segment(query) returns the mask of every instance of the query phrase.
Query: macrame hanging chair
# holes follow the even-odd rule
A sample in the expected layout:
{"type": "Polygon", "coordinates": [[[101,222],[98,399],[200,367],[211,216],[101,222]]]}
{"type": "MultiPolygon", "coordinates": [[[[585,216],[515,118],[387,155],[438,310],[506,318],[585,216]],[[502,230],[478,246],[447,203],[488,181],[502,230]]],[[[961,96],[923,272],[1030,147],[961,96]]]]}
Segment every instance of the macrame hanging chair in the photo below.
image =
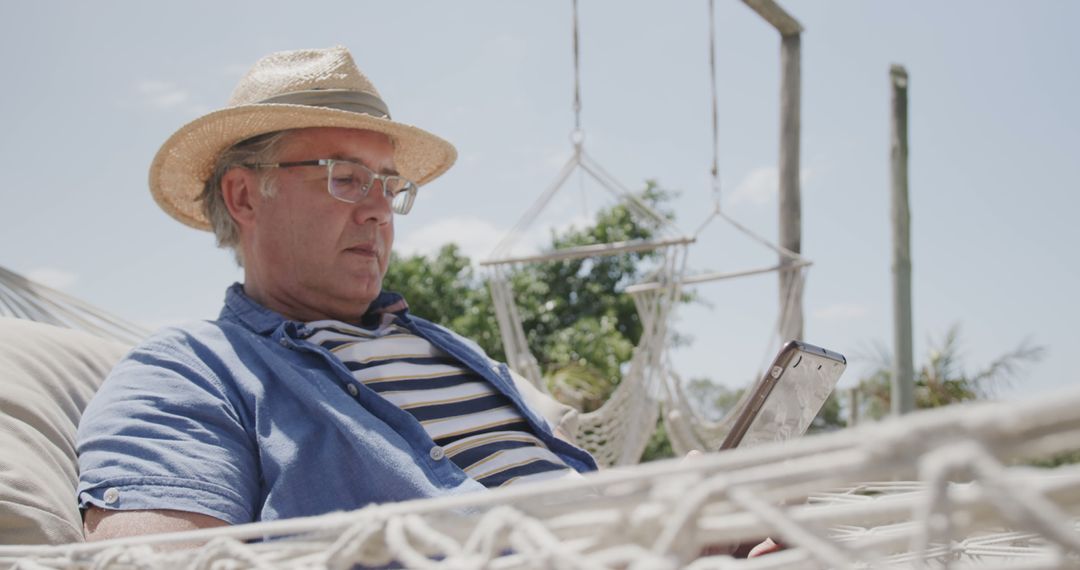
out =
{"type": "MultiPolygon", "coordinates": [[[[489,284],[508,363],[540,389],[546,391],[537,359],[530,351],[509,278],[524,263],[575,259],[646,250],[658,253],[662,261],[646,282],[628,287],[625,292],[633,298],[643,331],[622,379],[606,403],[597,410],[580,415],[576,439],[605,466],[638,463],[660,414],[675,452],[682,455],[691,450],[717,449],[728,430],[732,417],[714,423],[700,417],[688,401],[668,353],[670,315],[684,288],[722,280],[781,271],[791,272],[774,330],[788,330],[791,319],[802,317],[794,309],[796,299],[801,299],[808,260],[763,238],[722,211],[719,198],[718,135],[715,52],[714,8],[710,1],[710,68],[711,72],[714,158],[712,168],[714,209],[692,237],[686,237],[672,223],[634,196],[585,152],[581,127],[579,32],[577,2],[573,1],[573,48],[575,76],[573,154],[555,180],[496,247],[489,260],[480,264],[489,269],[489,284]],[[564,186],[572,173],[580,169],[631,209],[633,213],[659,227],[657,240],[601,244],[556,250],[524,258],[508,256],[512,246],[564,186]],[[778,265],[732,272],[686,275],[687,250],[713,221],[722,220],[740,233],[780,255],[778,265]]],[[[780,344],[775,334],[768,352],[780,344]]]]}
{"type": "MultiPolygon", "coordinates": [[[[770,335],[772,341],[765,347],[765,357],[771,356],[781,341],[790,340],[780,338],[781,331],[789,330],[792,319],[802,317],[795,314],[796,300],[801,298],[807,272],[811,262],[799,255],[769,242],[728,216],[717,207],[711,217],[721,219],[745,235],[778,253],[783,261],[777,265],[730,272],[718,272],[702,273],[683,278],[677,285],[681,291],[727,280],[786,271],[791,272],[793,277],[786,281],[787,287],[781,298],[780,309],[770,335]]],[[[673,451],[678,455],[683,455],[692,450],[707,450],[718,449],[731,427],[734,417],[733,411],[719,421],[710,421],[702,417],[688,399],[683,388],[684,383],[672,363],[668,362],[661,368],[666,372],[662,405],[662,417],[673,451]]],[[[637,297],[665,286],[659,283],[642,283],[627,288],[628,293],[637,297]]],[[[664,351],[664,358],[670,358],[670,352],[664,351]]],[[[767,362],[763,361],[759,368],[763,369],[767,362]]],[[[700,236],[701,229],[694,236],[700,236]]]]}
{"type": "MultiPolygon", "coordinates": [[[[709,58],[713,153],[711,170],[713,205],[712,211],[694,234],[695,242],[712,223],[719,221],[726,224],[740,234],[777,254],[780,262],[775,265],[729,272],[707,272],[684,277],[676,284],[642,283],[628,288],[627,293],[638,295],[662,287],[691,288],[710,283],[771,273],[787,274],[781,281],[780,309],[763,356],[767,359],[782,342],[793,339],[783,338],[785,331],[802,330],[801,301],[807,273],[812,263],[796,252],[774,243],[745,226],[722,210],[719,159],[719,128],[717,88],[715,11],[714,0],[709,0],[709,58]]],[[[693,450],[717,450],[734,422],[733,411],[718,422],[706,420],[696,413],[682,388],[683,382],[669,362],[663,368],[666,372],[664,385],[663,418],[666,431],[675,453],[681,455],[693,450]]],[[[767,363],[764,359],[759,368],[764,369],[767,363]]]]}
{"type": "MultiPolygon", "coordinates": [[[[488,281],[507,358],[511,366],[541,390],[547,391],[537,360],[528,347],[526,336],[510,282],[510,275],[523,264],[599,257],[630,252],[654,252],[660,260],[650,276],[650,281],[667,285],[676,283],[681,279],[687,247],[694,240],[684,237],[670,221],[628,190],[585,152],[581,122],[578,9],[573,0],[573,46],[575,79],[573,153],[555,180],[499,243],[482,266],[488,268],[488,281]],[[633,216],[657,229],[652,239],[607,243],[558,249],[537,255],[516,257],[510,255],[512,247],[566,183],[574,171],[581,171],[628,208],[633,216]]],[[[591,452],[600,464],[607,466],[633,464],[638,462],[657,424],[666,375],[664,352],[667,343],[669,314],[678,298],[678,287],[661,287],[652,292],[633,297],[642,325],[642,333],[619,383],[607,401],[599,409],[579,415],[576,437],[578,442],[591,452]]]]}
{"type": "MultiPolygon", "coordinates": [[[[655,282],[674,283],[679,280],[687,245],[693,240],[673,236],[674,230],[671,223],[619,184],[592,160],[577,143],[574,153],[557,180],[497,246],[490,259],[481,263],[488,271],[488,281],[507,359],[512,366],[538,388],[547,392],[537,360],[528,347],[526,335],[510,282],[511,275],[524,264],[598,257],[623,253],[648,251],[656,253],[660,261],[649,278],[655,282]],[[565,183],[571,174],[579,168],[626,204],[633,214],[649,220],[660,229],[655,239],[606,243],[559,249],[537,255],[516,257],[507,255],[517,240],[565,183]]],[[[659,400],[665,375],[663,354],[667,339],[668,317],[678,295],[678,288],[663,287],[647,295],[634,296],[634,302],[642,323],[642,333],[620,382],[604,405],[597,410],[579,415],[576,439],[605,466],[637,463],[655,427],[659,413],[659,400]]]]}

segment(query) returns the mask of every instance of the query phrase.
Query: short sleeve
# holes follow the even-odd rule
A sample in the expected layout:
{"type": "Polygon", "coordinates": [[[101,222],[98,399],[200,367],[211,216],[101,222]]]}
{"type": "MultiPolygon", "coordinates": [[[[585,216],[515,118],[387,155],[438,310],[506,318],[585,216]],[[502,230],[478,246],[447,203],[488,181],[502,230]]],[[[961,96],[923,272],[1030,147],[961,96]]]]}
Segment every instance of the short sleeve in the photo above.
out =
{"type": "Polygon", "coordinates": [[[206,514],[234,524],[254,521],[258,513],[259,473],[258,455],[242,395],[221,368],[215,369],[212,358],[193,338],[175,330],[137,348],[116,366],[83,413],[77,435],[80,475],[78,494],[80,509],[92,506],[118,510],[169,509],[206,514]]]}

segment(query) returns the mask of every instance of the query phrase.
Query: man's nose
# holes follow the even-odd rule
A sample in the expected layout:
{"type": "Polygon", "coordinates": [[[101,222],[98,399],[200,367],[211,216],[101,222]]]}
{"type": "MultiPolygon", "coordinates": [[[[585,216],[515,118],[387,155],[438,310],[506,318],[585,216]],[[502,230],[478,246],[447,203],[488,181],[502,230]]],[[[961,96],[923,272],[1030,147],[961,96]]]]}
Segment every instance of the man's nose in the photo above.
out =
{"type": "Polygon", "coordinates": [[[364,198],[354,204],[354,221],[359,224],[371,222],[379,224],[389,223],[393,216],[391,200],[385,194],[382,180],[376,180],[364,198]]]}

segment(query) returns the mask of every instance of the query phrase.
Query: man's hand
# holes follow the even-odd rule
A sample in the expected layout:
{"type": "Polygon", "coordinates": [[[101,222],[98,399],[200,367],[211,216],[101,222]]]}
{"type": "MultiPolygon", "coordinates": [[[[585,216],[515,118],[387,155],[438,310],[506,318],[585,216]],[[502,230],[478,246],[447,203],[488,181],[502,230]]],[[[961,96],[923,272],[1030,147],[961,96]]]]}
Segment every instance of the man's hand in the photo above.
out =
{"type": "MultiPolygon", "coordinates": [[[[746,551],[747,545],[740,544],[729,551],[735,558],[751,558],[778,551],[783,549],[783,546],[777,543],[770,538],[764,540],[746,551]]],[[[700,556],[707,556],[720,554],[727,550],[710,546],[702,550],[700,556]]],[[[696,450],[691,450],[684,456],[683,461],[691,461],[703,455],[702,451],[696,450]]]]}
{"type": "Polygon", "coordinates": [[[748,553],[747,558],[751,558],[778,551],[784,549],[781,545],[777,543],[770,538],[766,538],[765,540],[752,548],[748,553]]]}

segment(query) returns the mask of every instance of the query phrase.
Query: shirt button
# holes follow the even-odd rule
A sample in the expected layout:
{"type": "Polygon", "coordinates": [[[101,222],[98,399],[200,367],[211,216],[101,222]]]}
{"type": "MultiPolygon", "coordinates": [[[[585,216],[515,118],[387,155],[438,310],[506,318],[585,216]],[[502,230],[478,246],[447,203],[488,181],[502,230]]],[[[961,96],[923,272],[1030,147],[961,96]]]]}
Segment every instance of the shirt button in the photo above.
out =
{"type": "Polygon", "coordinates": [[[438,461],[443,459],[445,457],[445,453],[442,447],[438,446],[435,446],[430,449],[429,454],[432,460],[438,461]]]}
{"type": "Polygon", "coordinates": [[[106,504],[112,504],[116,502],[119,498],[119,493],[118,489],[114,488],[108,488],[105,492],[103,497],[106,504]]]}
{"type": "Polygon", "coordinates": [[[357,396],[359,391],[356,385],[352,384],[348,384],[347,386],[347,390],[353,397],[357,396]]]}

